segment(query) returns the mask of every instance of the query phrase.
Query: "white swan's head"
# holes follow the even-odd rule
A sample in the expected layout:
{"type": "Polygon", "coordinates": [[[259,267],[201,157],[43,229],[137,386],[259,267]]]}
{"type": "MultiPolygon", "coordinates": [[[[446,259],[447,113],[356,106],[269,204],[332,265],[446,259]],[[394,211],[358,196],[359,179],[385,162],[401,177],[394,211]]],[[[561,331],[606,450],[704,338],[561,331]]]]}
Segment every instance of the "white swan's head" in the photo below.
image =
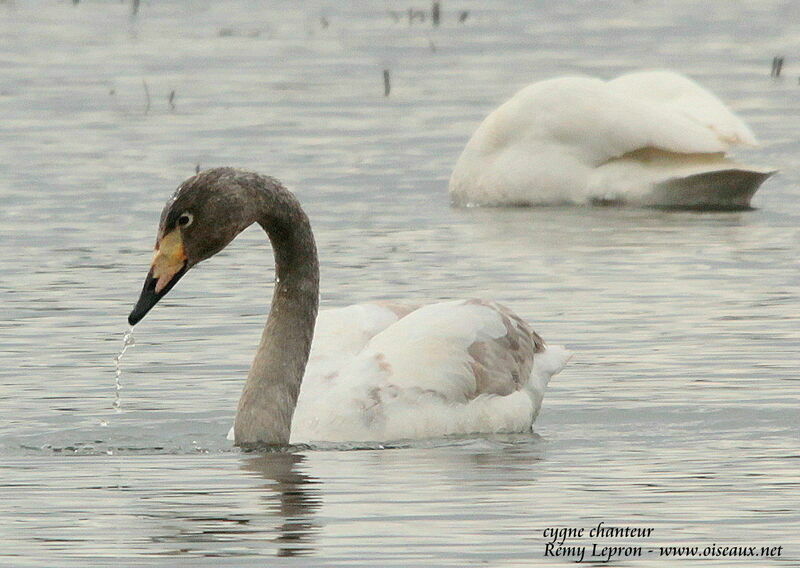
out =
{"type": "Polygon", "coordinates": [[[166,295],[191,267],[221,251],[242,231],[255,221],[254,191],[271,179],[230,168],[216,168],[201,172],[182,183],[165,205],[161,215],[152,263],[138,301],[128,318],[131,325],[138,323],[161,298],[166,295]]]}

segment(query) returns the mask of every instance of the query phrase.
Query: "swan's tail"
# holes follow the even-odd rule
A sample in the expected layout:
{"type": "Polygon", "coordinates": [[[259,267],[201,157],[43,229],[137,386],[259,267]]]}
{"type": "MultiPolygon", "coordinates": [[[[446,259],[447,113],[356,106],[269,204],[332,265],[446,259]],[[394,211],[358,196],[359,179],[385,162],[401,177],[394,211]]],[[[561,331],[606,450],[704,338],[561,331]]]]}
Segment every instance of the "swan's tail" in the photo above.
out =
{"type": "Polygon", "coordinates": [[[749,208],[751,199],[763,182],[776,172],[772,169],[741,164],[725,157],[722,153],[702,154],[684,154],[669,152],[653,148],[647,148],[632,152],[604,164],[594,170],[589,179],[587,190],[588,202],[603,205],[625,204],[657,208],[678,209],[737,210],[749,208]]]}
{"type": "Polygon", "coordinates": [[[551,377],[559,373],[566,365],[574,354],[562,346],[554,345],[546,345],[544,350],[536,353],[534,357],[534,361],[529,380],[526,384],[526,389],[534,402],[534,406],[535,410],[534,415],[538,414],[546,389],[551,377]]]}
{"type": "Polygon", "coordinates": [[[534,358],[533,371],[534,374],[547,377],[547,380],[554,375],[558,374],[566,365],[573,355],[573,353],[562,346],[558,345],[547,345],[544,350],[536,354],[534,358]]]}
{"type": "Polygon", "coordinates": [[[737,168],[717,170],[670,178],[655,185],[647,204],[655,207],[668,208],[719,210],[749,209],[751,199],[762,183],[776,172],[768,170],[737,168]]]}

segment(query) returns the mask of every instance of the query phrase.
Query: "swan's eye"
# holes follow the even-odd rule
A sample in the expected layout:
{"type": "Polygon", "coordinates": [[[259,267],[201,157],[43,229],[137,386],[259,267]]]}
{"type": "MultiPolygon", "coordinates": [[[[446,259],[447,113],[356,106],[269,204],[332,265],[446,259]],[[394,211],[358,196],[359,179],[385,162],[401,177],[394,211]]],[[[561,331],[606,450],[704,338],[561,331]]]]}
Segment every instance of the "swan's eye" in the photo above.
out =
{"type": "Polygon", "coordinates": [[[187,227],[192,224],[193,219],[193,215],[190,213],[184,213],[179,216],[177,221],[178,225],[182,227],[187,227]]]}

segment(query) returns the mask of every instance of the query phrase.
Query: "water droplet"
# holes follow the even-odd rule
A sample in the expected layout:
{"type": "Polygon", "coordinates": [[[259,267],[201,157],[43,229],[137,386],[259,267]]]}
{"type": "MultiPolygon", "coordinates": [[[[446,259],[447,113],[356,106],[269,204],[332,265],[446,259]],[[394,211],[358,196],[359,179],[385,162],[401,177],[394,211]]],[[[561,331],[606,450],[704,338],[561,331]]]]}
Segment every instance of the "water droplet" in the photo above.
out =
{"type": "Polygon", "coordinates": [[[121,361],[127,349],[136,345],[132,326],[123,334],[123,345],[120,352],[113,359],[115,370],[115,397],[111,407],[117,412],[121,412],[121,401],[120,392],[123,387],[120,380],[122,374],[121,361]]]}

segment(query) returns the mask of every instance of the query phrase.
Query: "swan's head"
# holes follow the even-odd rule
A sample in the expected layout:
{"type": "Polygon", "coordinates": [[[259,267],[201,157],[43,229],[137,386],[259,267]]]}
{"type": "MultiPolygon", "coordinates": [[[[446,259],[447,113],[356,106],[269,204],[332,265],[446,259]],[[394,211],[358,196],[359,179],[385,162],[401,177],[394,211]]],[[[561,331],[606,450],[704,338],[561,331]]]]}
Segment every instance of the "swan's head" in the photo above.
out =
{"type": "Polygon", "coordinates": [[[183,182],[166,204],[162,212],[157,235],[153,259],[138,301],[128,318],[131,325],[138,323],[161,298],[167,294],[187,271],[198,263],[213,256],[224,248],[243,230],[254,222],[249,183],[254,175],[229,168],[216,168],[199,173],[183,182]]]}

